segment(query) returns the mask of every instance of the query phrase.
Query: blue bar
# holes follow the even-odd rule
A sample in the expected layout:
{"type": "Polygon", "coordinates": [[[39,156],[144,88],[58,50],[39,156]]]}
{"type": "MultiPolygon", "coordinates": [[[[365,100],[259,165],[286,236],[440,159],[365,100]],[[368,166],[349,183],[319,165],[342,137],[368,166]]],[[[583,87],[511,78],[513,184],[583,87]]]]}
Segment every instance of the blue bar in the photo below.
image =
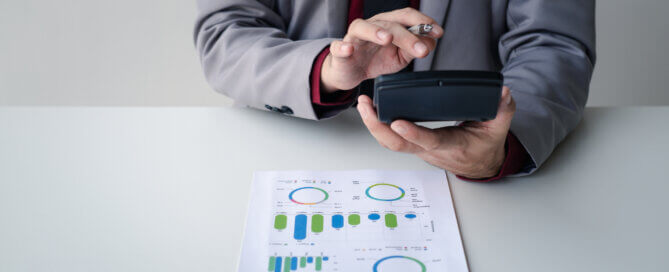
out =
{"type": "Polygon", "coordinates": [[[411,213],[407,214],[404,216],[409,219],[413,219],[416,218],[416,215],[411,213]]]}
{"type": "Polygon", "coordinates": [[[341,215],[337,214],[332,216],[332,227],[338,229],[338,228],[342,228],[344,224],[344,217],[341,215]]]}
{"type": "Polygon", "coordinates": [[[282,262],[282,258],[280,257],[276,257],[275,262],[275,272],[281,272],[281,271],[282,265],[281,267],[282,262]]]}
{"type": "Polygon", "coordinates": [[[323,261],[327,261],[330,259],[326,256],[323,256],[322,260],[323,258],[323,261]]]}
{"type": "Polygon", "coordinates": [[[309,256],[308,258],[307,256],[307,262],[309,263],[313,263],[313,257],[309,256]]]}
{"type": "Polygon", "coordinates": [[[376,213],[372,213],[368,215],[368,218],[371,220],[378,220],[380,219],[380,215],[376,213]]]}
{"type": "Polygon", "coordinates": [[[294,234],[294,238],[297,240],[302,240],[306,238],[307,222],[307,216],[303,214],[298,214],[300,215],[296,215],[295,220],[294,234]]]}
{"type": "Polygon", "coordinates": [[[292,257],[291,260],[291,270],[297,270],[298,262],[298,258],[296,257],[292,257]]]}

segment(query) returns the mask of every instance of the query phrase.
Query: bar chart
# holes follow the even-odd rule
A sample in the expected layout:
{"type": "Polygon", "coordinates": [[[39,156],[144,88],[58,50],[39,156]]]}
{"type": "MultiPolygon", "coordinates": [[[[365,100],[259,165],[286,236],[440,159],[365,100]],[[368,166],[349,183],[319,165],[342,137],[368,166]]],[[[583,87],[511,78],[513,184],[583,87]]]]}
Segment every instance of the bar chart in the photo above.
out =
{"type": "Polygon", "coordinates": [[[286,257],[278,256],[270,256],[268,262],[268,267],[267,271],[280,272],[284,272],[295,271],[300,269],[310,271],[322,271],[325,263],[329,261],[330,258],[327,256],[284,256],[286,257]]]}
{"type": "Polygon", "coordinates": [[[403,226],[410,226],[415,230],[416,225],[424,224],[419,221],[418,214],[414,212],[397,213],[395,212],[371,212],[366,214],[354,213],[347,214],[339,213],[334,214],[316,213],[308,214],[304,213],[292,214],[279,213],[274,215],[273,222],[273,228],[275,231],[292,233],[292,239],[297,240],[303,240],[307,239],[309,235],[319,235],[325,232],[341,232],[349,229],[349,233],[367,228],[375,228],[377,232],[382,228],[390,230],[394,230],[403,226]]]}

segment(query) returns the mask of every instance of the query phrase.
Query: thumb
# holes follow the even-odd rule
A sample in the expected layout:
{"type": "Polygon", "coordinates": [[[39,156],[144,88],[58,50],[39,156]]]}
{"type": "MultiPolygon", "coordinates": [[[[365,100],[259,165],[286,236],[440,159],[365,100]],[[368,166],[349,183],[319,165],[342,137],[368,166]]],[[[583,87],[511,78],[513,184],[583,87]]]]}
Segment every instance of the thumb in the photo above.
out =
{"type": "Polygon", "coordinates": [[[507,135],[506,134],[508,131],[515,112],[516,106],[515,101],[512,97],[509,87],[503,86],[502,93],[497,114],[495,119],[487,121],[481,124],[489,128],[494,132],[507,135]]]}

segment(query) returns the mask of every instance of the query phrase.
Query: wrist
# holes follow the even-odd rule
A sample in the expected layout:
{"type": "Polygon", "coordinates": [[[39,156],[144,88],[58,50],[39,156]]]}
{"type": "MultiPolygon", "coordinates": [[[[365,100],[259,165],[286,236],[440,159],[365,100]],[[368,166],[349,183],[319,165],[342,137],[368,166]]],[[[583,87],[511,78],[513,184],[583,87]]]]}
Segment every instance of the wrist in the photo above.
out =
{"type": "Polygon", "coordinates": [[[520,165],[518,162],[519,158],[517,149],[518,147],[513,145],[515,138],[510,132],[504,144],[499,149],[495,149],[495,151],[491,152],[492,156],[488,157],[482,165],[486,165],[477,171],[473,171],[468,173],[456,173],[458,178],[470,181],[477,181],[486,182],[500,179],[508,175],[517,173],[525,159],[523,159],[520,165]],[[511,139],[511,143],[509,143],[509,139],[511,139]]]}
{"type": "Polygon", "coordinates": [[[502,148],[496,152],[495,153],[491,162],[489,165],[488,172],[481,178],[489,178],[497,176],[501,171],[503,167],[506,158],[507,152],[506,148],[506,144],[502,144],[502,148]]]}
{"type": "Polygon", "coordinates": [[[339,90],[336,86],[331,79],[332,79],[331,72],[331,54],[328,54],[325,59],[321,68],[320,76],[321,91],[325,93],[333,93],[339,90]]]}
{"type": "Polygon", "coordinates": [[[468,180],[486,180],[498,176],[503,168],[507,153],[505,143],[501,147],[487,152],[488,156],[478,158],[470,161],[470,166],[460,171],[452,171],[457,175],[468,180]]]}

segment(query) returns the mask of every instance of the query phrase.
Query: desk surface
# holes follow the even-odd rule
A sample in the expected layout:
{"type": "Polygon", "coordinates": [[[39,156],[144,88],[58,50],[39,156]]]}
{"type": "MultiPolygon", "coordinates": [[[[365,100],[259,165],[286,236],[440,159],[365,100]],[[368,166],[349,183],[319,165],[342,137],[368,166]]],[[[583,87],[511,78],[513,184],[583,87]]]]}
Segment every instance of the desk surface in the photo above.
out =
{"type": "MultiPolygon", "coordinates": [[[[263,170],[434,169],[414,156],[384,151],[367,132],[353,111],[332,120],[317,122],[288,118],[275,114],[236,108],[0,108],[0,271],[234,271],[239,254],[252,173],[263,170]]],[[[529,177],[511,179],[491,184],[464,182],[449,176],[471,271],[666,271],[669,261],[666,257],[669,247],[669,177],[669,107],[641,107],[637,108],[589,108],[580,126],[556,151],[545,167],[529,177]]]]}

